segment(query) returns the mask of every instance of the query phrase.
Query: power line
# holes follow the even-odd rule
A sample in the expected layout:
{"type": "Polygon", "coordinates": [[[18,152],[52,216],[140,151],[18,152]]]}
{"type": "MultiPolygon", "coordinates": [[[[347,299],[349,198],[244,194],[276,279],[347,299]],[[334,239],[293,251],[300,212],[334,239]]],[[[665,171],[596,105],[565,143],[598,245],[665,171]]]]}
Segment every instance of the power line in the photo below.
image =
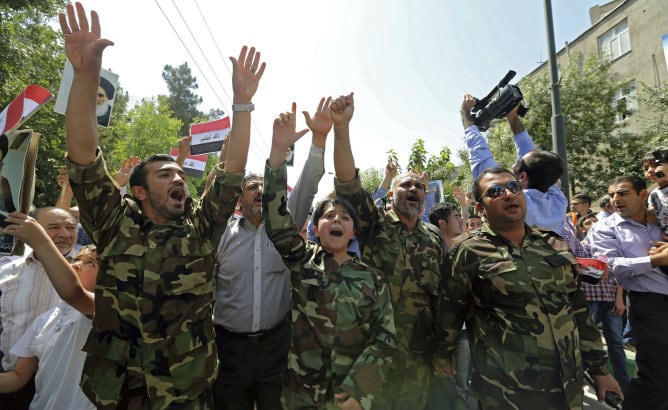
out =
{"type": "MultiPolygon", "coordinates": [[[[207,21],[198,4],[197,0],[194,1],[194,2],[208,32],[221,60],[223,61],[223,64],[231,77],[232,73],[227,65],[225,57],[223,56],[219,46],[209,26],[207,21]]],[[[268,153],[270,150],[268,146],[267,147],[266,141],[256,122],[251,115],[251,121],[264,148],[268,153]]],[[[251,138],[251,141],[258,139],[251,138]]]]}
{"type": "MultiPolygon", "coordinates": [[[[159,4],[157,0],[154,0],[154,2],[161,12],[163,16],[168,23],[195,65],[210,88],[216,97],[223,107],[225,107],[225,105],[206,75],[191,52],[163,9],[159,4]]],[[[251,145],[251,149],[253,150],[253,154],[261,161],[265,156],[260,155],[251,145]]],[[[189,30],[192,36],[192,31],[189,30]]],[[[229,94],[228,97],[229,100],[229,94]]]]}

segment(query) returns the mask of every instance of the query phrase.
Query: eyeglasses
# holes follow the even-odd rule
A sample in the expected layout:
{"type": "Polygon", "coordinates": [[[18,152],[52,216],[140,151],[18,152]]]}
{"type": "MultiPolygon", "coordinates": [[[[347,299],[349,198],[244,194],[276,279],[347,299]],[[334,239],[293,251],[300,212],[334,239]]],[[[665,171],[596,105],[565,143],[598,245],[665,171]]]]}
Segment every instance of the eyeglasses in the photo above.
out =
{"type": "Polygon", "coordinates": [[[513,180],[504,185],[498,184],[500,185],[495,185],[489,188],[486,193],[482,195],[483,197],[487,196],[491,198],[498,198],[504,195],[507,189],[513,194],[517,194],[522,189],[521,185],[519,181],[513,180]]]}

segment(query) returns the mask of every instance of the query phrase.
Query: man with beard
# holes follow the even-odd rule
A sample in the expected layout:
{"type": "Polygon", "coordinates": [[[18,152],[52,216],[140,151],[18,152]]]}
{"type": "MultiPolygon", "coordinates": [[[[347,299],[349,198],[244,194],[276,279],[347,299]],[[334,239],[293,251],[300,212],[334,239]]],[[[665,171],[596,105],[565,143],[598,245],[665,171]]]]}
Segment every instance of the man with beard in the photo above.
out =
{"type": "MultiPolygon", "coordinates": [[[[252,410],[281,409],[282,374],[287,365],[291,327],[290,272],[267,235],[262,214],[262,199],[264,180],[262,175],[250,173],[243,180],[239,205],[242,217],[230,222],[221,238],[217,253],[214,319],[218,356],[221,366],[214,388],[215,409],[252,410]]],[[[288,202],[291,213],[302,215],[299,223],[303,225],[317,187],[316,173],[303,173],[292,193],[304,198],[302,202],[288,202]]],[[[326,138],[332,126],[329,111],[330,100],[323,97],[313,118],[305,112],[306,122],[313,134],[313,143],[324,148],[326,138]]]]}
{"type": "MultiPolygon", "coordinates": [[[[41,262],[31,252],[0,267],[0,352],[2,371],[13,369],[19,357],[10,354],[10,350],[36,318],[41,314],[57,305],[60,298],[50,282],[41,262]]],[[[77,236],[77,226],[72,215],[67,211],[53,207],[39,208],[31,214],[45,230],[63,256],[73,257],[77,236]]],[[[19,409],[27,409],[34,394],[34,379],[21,389],[13,393],[0,395],[0,402],[4,408],[19,409]]]]}
{"type": "Polygon", "coordinates": [[[619,385],[608,372],[600,333],[594,324],[576,273],[577,263],[568,246],[558,235],[545,229],[532,228],[525,223],[527,205],[521,183],[511,171],[503,168],[491,168],[484,171],[474,180],[473,191],[477,210],[484,210],[488,222],[479,230],[473,232],[451,252],[452,262],[446,285],[442,288],[439,310],[438,352],[434,367],[437,373],[453,376],[456,372],[453,358],[462,326],[465,321],[471,346],[473,363],[472,391],[482,408],[556,409],[569,408],[582,408],[584,371],[585,366],[596,380],[598,400],[603,401],[607,390],[622,396],[619,385]]]}
{"type": "Polygon", "coordinates": [[[376,206],[368,193],[362,189],[358,171],[355,167],[349,136],[349,124],[354,112],[353,93],[335,100],[330,107],[335,136],[334,153],[336,177],[335,186],[337,194],[349,200],[358,214],[359,222],[356,232],[360,247],[362,261],[381,272],[390,289],[391,300],[394,310],[398,341],[398,349],[381,392],[374,402],[374,409],[422,409],[426,402],[431,370],[430,366],[434,345],[434,333],[437,293],[443,267],[445,249],[443,240],[437,228],[421,221],[419,215],[424,206],[426,188],[418,174],[409,172],[397,176],[391,186],[393,193],[391,210],[387,211],[376,206]]]}
{"type": "Polygon", "coordinates": [[[115,93],[115,89],[111,82],[104,77],[101,76],[96,99],[96,116],[98,125],[106,127],[109,126],[114,97],[115,93]]]}
{"type": "Polygon", "coordinates": [[[95,289],[95,313],[90,334],[84,347],[87,356],[82,373],[81,386],[88,398],[100,409],[123,408],[209,408],[213,405],[210,387],[216,377],[218,364],[212,318],[213,280],[212,276],[216,246],[238,199],[249,147],[251,101],[265,68],[254,48],[243,47],[237,60],[232,57],[233,115],[227,162],[214,167],[215,178],[198,202],[188,196],[183,169],[168,155],[152,155],[133,168],[129,183],[131,196],[121,197],[118,186],[108,173],[100,148],[95,116],[95,97],[98,89],[103,50],[114,43],[100,37],[100,22],[96,12],[92,11],[90,27],[83,5],[67,4],[67,12],[58,15],[65,38],[65,50],[74,72],[67,110],[67,167],[71,186],[80,208],[81,221],[97,245],[101,261],[95,289]]]}

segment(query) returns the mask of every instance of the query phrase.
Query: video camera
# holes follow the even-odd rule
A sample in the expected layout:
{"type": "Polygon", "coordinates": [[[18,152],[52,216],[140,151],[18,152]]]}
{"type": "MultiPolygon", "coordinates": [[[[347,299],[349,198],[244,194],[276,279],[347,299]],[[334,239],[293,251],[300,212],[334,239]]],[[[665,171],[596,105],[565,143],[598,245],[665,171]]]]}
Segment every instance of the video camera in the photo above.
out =
{"type": "Polygon", "coordinates": [[[523,117],[529,109],[525,105],[521,103],[523,96],[520,88],[516,85],[508,84],[511,79],[516,75],[516,71],[510,70],[497,85],[491,91],[488,95],[483,98],[478,100],[472,108],[470,112],[475,124],[481,131],[485,131],[489,128],[490,124],[493,119],[500,119],[504,117],[520,102],[518,114],[523,117]]]}

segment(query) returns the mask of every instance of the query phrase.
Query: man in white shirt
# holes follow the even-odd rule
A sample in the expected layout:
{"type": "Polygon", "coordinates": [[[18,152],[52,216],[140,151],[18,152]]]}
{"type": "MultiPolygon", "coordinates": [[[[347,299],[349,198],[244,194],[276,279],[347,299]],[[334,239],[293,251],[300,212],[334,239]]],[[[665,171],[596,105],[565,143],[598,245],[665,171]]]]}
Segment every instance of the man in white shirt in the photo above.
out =
{"type": "MultiPolygon", "coordinates": [[[[60,299],[56,291],[51,284],[41,264],[30,251],[25,255],[10,262],[0,267],[0,340],[1,370],[13,369],[19,357],[10,354],[10,349],[24,333],[37,316],[57,305],[60,299]]],[[[55,207],[46,207],[35,210],[32,215],[44,228],[51,239],[62,254],[67,257],[71,257],[77,238],[77,225],[69,212],[55,207]]],[[[29,383],[26,387],[14,393],[4,395],[0,395],[0,401],[4,407],[15,409],[27,409],[34,393],[34,383],[29,383]]]]}

